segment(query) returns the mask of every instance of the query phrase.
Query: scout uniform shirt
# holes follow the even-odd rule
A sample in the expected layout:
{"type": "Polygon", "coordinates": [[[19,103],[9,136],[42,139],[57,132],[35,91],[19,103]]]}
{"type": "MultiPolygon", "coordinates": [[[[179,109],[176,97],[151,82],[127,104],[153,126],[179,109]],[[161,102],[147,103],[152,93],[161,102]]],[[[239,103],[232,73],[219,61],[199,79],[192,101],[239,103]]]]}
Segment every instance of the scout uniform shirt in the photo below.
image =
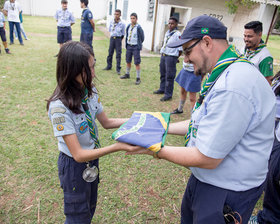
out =
{"type": "Polygon", "coordinates": [[[87,8],[85,8],[82,13],[81,22],[81,32],[84,33],[93,33],[93,28],[90,22],[93,18],[92,12],[87,8]]]}
{"type": "Polygon", "coordinates": [[[273,139],[274,135],[273,130],[275,111],[275,97],[271,88],[255,66],[246,63],[236,62],[229,66],[221,75],[213,87],[206,96],[201,106],[192,113],[193,124],[188,147],[196,146],[202,154],[211,158],[224,160],[214,169],[206,169],[194,167],[190,168],[195,177],[201,181],[221,188],[236,191],[245,191],[261,185],[265,180],[268,168],[268,161],[272,147],[273,139]],[[261,95],[259,89],[262,88],[261,95]]]}
{"type": "Polygon", "coordinates": [[[2,8],[8,12],[7,20],[11,22],[16,22],[20,23],[19,14],[20,10],[21,12],[22,10],[18,2],[16,1],[13,3],[9,2],[11,1],[6,1],[4,5],[4,8],[2,8]]]}
{"type": "Polygon", "coordinates": [[[54,17],[58,22],[57,21],[57,26],[62,27],[67,27],[71,26],[71,24],[75,23],[75,19],[73,15],[68,9],[64,10],[62,9],[58,9],[60,10],[57,10],[55,15],[54,17]]]}
{"type": "Polygon", "coordinates": [[[121,37],[125,35],[125,25],[121,20],[117,23],[115,23],[115,20],[112,20],[109,26],[109,30],[111,37],[121,37]]]}
{"type": "Polygon", "coordinates": [[[3,28],[4,26],[5,18],[3,13],[1,11],[0,14],[0,28],[3,28]]]}
{"type": "Polygon", "coordinates": [[[172,43],[174,41],[178,41],[180,38],[181,34],[178,30],[174,30],[170,32],[170,30],[168,30],[165,35],[164,39],[164,43],[160,51],[161,54],[164,54],[170,56],[179,56],[179,51],[183,51],[182,47],[181,46],[176,48],[171,48],[167,47],[168,42],[169,43],[172,43]]]}
{"type": "MultiPolygon", "coordinates": [[[[74,113],[66,107],[64,105],[60,100],[56,100],[51,102],[49,108],[48,115],[52,123],[54,135],[58,140],[58,149],[70,157],[72,156],[68,148],[63,139],[64,135],[76,134],[80,144],[83,149],[95,149],[95,143],[93,139],[90,134],[85,112],[80,114],[76,114],[74,113]]],[[[97,137],[98,136],[97,126],[95,122],[96,115],[102,112],[103,108],[98,95],[96,93],[88,99],[88,104],[89,108],[92,118],[93,127],[95,128],[97,137]]],[[[80,110],[85,111],[82,109],[82,105],[80,110]]],[[[96,90],[93,91],[96,92],[96,90]]]]}
{"type": "Polygon", "coordinates": [[[137,33],[138,25],[137,23],[133,28],[131,24],[129,27],[128,32],[127,44],[132,45],[137,45],[138,43],[138,37],[137,33]]]}

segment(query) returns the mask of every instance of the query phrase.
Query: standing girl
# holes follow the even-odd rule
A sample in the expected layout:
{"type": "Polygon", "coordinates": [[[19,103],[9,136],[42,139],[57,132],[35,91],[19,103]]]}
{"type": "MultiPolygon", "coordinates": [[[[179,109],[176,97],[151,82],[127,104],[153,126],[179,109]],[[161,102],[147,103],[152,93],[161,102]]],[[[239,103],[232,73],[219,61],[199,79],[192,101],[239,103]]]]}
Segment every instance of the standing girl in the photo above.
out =
{"type": "Polygon", "coordinates": [[[60,182],[64,193],[64,212],[66,216],[66,223],[90,223],[95,211],[97,199],[97,192],[99,179],[98,170],[98,158],[107,154],[125,149],[132,146],[127,146],[126,144],[118,143],[101,148],[98,138],[98,133],[95,118],[99,121],[102,126],[107,129],[112,128],[117,128],[126,121],[126,119],[108,118],[105,113],[96,90],[91,81],[95,76],[95,60],[93,51],[88,45],[83,43],[71,41],[63,45],[58,55],[56,75],[57,81],[57,86],[47,104],[48,115],[52,123],[54,134],[58,141],[58,148],[60,152],[58,160],[58,170],[60,182]]]}

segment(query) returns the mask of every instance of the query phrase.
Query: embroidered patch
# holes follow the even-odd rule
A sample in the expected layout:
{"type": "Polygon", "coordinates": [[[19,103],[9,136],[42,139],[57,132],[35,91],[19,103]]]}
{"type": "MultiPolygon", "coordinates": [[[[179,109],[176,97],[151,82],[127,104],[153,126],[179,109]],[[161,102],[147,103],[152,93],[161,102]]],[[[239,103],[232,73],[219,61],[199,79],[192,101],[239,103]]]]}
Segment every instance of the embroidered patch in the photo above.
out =
{"type": "Polygon", "coordinates": [[[65,108],[57,107],[56,108],[52,108],[51,111],[51,115],[53,115],[55,113],[65,113],[66,111],[66,109],[65,108]]]}
{"type": "Polygon", "coordinates": [[[274,70],[273,69],[273,65],[272,62],[268,62],[270,71],[274,70]]]}
{"type": "Polygon", "coordinates": [[[197,135],[197,128],[192,128],[192,135],[195,139],[197,135]]]}
{"type": "Polygon", "coordinates": [[[209,28],[201,28],[201,34],[208,34],[209,32],[209,28]]]}
{"type": "Polygon", "coordinates": [[[59,131],[63,131],[64,130],[64,126],[60,124],[61,125],[57,125],[57,130],[59,131]]]}
{"type": "Polygon", "coordinates": [[[79,128],[79,131],[81,134],[85,133],[88,128],[88,124],[85,120],[84,122],[82,122],[79,128]]]}
{"type": "Polygon", "coordinates": [[[57,118],[53,118],[53,125],[58,124],[65,123],[65,117],[55,117],[57,118]]]}

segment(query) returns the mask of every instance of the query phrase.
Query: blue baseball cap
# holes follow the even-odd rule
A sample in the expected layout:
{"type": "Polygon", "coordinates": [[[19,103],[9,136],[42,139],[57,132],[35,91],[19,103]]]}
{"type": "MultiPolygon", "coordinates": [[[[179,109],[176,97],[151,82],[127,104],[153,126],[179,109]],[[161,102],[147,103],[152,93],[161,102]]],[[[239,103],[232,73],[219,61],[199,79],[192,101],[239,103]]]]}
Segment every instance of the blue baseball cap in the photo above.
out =
{"type": "Polygon", "coordinates": [[[175,48],[181,46],[186,43],[194,39],[201,39],[206,35],[210,36],[213,39],[226,39],[227,37],[227,27],[226,27],[217,19],[213,17],[211,17],[207,15],[203,15],[196,17],[189,21],[182,35],[181,36],[180,40],[172,42],[166,45],[168,46],[166,47],[175,48]]]}

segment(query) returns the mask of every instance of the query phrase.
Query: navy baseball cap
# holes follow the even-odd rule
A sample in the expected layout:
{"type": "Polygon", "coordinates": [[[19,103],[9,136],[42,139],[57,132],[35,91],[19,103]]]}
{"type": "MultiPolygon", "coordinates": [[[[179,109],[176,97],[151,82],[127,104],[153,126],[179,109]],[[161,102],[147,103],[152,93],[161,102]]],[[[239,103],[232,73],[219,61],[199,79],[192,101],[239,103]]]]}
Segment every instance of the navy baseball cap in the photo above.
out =
{"type": "Polygon", "coordinates": [[[213,17],[211,17],[207,15],[203,15],[196,17],[189,21],[182,35],[181,36],[180,40],[172,42],[166,45],[168,46],[166,47],[175,48],[181,46],[186,43],[194,39],[201,39],[206,35],[210,36],[213,39],[226,39],[227,37],[227,27],[226,27],[217,19],[213,17]]]}

